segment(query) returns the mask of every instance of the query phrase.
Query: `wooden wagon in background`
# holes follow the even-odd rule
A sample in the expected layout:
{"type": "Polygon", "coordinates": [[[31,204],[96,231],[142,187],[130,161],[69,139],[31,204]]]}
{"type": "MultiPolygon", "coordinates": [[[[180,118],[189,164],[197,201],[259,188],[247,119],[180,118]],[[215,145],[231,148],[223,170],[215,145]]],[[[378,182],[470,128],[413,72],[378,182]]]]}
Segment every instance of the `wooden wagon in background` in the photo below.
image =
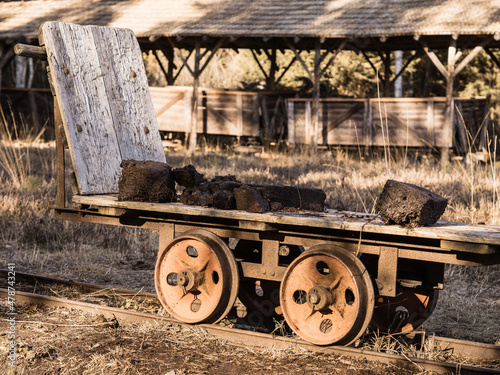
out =
{"type": "MultiPolygon", "coordinates": [[[[482,151],[487,143],[486,133],[490,127],[490,97],[454,98],[454,138],[448,141],[443,135],[446,99],[441,97],[429,98],[387,98],[373,99],[329,98],[320,100],[320,108],[318,145],[348,147],[409,147],[429,149],[452,148],[459,154],[482,151]]],[[[263,143],[287,141],[289,145],[311,145],[314,138],[312,115],[312,99],[296,97],[296,93],[289,91],[246,91],[199,88],[200,104],[198,108],[198,136],[222,136],[234,139],[236,143],[248,140],[263,143]]],[[[191,123],[191,104],[192,88],[180,86],[149,87],[159,127],[165,138],[179,140],[189,134],[191,123]]],[[[49,90],[37,89],[4,89],[1,94],[5,108],[3,113],[21,114],[20,118],[29,120],[36,132],[53,116],[47,112],[47,108],[52,106],[52,96],[49,90]],[[34,95],[37,99],[37,105],[32,104],[34,95]]]]}
{"type": "MultiPolygon", "coordinates": [[[[454,112],[453,139],[447,139],[444,135],[446,98],[442,97],[430,98],[383,98],[361,99],[330,98],[320,100],[318,145],[339,146],[384,147],[388,146],[434,148],[451,148],[460,153],[481,151],[486,145],[486,135],[490,122],[490,97],[464,98],[454,98],[455,114],[454,112]]],[[[314,141],[314,133],[312,117],[312,99],[287,99],[288,141],[291,145],[301,144],[311,145],[314,141]]]]}
{"type": "MultiPolygon", "coordinates": [[[[296,94],[292,92],[276,91],[248,91],[199,88],[199,100],[197,122],[197,133],[204,136],[213,135],[235,137],[237,142],[243,137],[266,142],[271,142],[283,137],[286,133],[285,99],[296,94]]],[[[188,134],[191,129],[191,113],[193,88],[181,86],[168,86],[166,87],[149,87],[160,131],[178,134],[188,134]]]]}

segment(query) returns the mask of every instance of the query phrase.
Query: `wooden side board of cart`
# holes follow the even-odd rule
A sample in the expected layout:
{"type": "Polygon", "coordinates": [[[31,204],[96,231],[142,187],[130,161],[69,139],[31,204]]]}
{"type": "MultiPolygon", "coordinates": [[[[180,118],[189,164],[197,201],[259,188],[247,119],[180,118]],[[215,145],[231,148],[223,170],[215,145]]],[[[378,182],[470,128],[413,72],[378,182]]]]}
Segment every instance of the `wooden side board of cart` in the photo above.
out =
{"type": "Polygon", "coordinates": [[[159,230],[159,250],[155,273],[155,286],[162,305],[174,317],[187,323],[218,322],[234,308],[239,317],[255,324],[281,313],[290,327],[304,339],[320,345],[351,344],[370,326],[383,332],[409,332],[427,319],[436,305],[438,290],[443,288],[444,264],[476,266],[500,263],[500,227],[464,224],[440,221],[435,226],[410,229],[385,225],[376,215],[330,210],[319,213],[302,211],[298,213],[275,212],[262,214],[184,205],[180,203],[150,203],[117,200],[121,161],[125,159],[166,161],[160,138],[138,43],[132,30],[49,22],[40,27],[40,47],[18,47],[18,53],[45,56],[49,64],[49,74],[55,105],[58,181],[56,216],[62,219],[159,230]],[[65,156],[69,149],[78,192],[69,199],[66,195],[65,156]]]}

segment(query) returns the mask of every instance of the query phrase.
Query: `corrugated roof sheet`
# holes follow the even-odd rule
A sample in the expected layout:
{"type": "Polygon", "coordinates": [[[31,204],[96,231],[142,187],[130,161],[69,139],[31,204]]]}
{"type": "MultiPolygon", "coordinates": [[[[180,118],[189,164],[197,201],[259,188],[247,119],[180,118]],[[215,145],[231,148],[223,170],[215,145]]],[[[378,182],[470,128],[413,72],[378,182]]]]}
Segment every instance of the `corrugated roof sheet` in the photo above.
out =
{"type": "Polygon", "coordinates": [[[500,32],[500,0],[299,0],[138,0],[106,1],[102,0],[41,0],[21,2],[0,2],[0,38],[17,37],[21,35],[36,36],[39,25],[48,20],[132,28],[138,36],[159,35],[163,36],[184,35],[237,36],[258,36],[345,37],[414,35],[493,34],[500,32]]]}

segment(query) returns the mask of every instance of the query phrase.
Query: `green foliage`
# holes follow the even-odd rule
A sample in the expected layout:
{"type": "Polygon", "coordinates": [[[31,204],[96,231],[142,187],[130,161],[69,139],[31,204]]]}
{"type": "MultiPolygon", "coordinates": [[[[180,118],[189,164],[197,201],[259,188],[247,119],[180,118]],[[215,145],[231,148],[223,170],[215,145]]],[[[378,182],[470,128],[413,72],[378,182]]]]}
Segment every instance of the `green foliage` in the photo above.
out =
{"type": "MultiPolygon", "coordinates": [[[[362,54],[347,50],[341,52],[326,70],[321,82],[321,96],[326,97],[373,97],[377,95],[377,82],[381,87],[384,71],[381,57],[372,51],[366,53],[374,67],[372,67],[362,54]]],[[[200,86],[211,88],[240,89],[244,90],[269,89],[266,78],[259,65],[265,70],[267,75],[270,69],[270,61],[265,51],[257,51],[255,55],[259,62],[258,64],[250,50],[235,50],[220,49],[200,78],[200,86]]],[[[500,88],[499,69],[484,51],[473,59],[455,79],[455,95],[464,97],[485,96],[491,94],[494,102],[498,100],[498,89],[500,88]]],[[[444,96],[446,83],[444,78],[424,54],[413,60],[402,75],[404,92],[403,97],[444,96]]],[[[301,64],[296,60],[280,81],[277,88],[297,91],[302,96],[312,95],[312,82],[301,64]]],[[[149,81],[152,86],[166,86],[166,81],[154,54],[144,54],[149,81]]],[[[294,53],[289,50],[277,51],[277,70],[276,77],[280,77],[294,57],[294,53]]],[[[193,79],[187,68],[183,68],[174,85],[191,86],[193,79]]],[[[302,51],[301,56],[310,72],[313,72],[314,52],[302,51]]],[[[436,51],[440,61],[447,61],[447,51],[436,51]]],[[[175,62],[177,68],[182,67],[182,61],[177,50],[175,62]]],[[[157,53],[165,68],[169,63],[162,53],[157,53]]],[[[404,62],[408,60],[415,51],[404,51],[404,62]]],[[[191,67],[193,63],[193,56],[188,60],[191,67]]],[[[471,50],[465,50],[462,56],[466,56],[471,50]]],[[[183,56],[187,57],[187,52],[182,50],[183,56]]],[[[393,79],[394,63],[391,68],[393,79]]],[[[390,57],[394,62],[394,53],[390,57]]]]}

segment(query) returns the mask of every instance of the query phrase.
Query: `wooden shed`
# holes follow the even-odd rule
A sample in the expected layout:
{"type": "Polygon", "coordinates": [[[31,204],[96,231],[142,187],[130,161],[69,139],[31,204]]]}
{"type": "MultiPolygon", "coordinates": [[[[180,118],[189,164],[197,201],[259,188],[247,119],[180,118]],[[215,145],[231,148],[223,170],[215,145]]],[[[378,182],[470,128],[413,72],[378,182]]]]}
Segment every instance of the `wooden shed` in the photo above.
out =
{"type": "Polygon", "coordinates": [[[382,60],[384,67],[380,73],[382,94],[387,97],[392,83],[418,54],[426,54],[446,80],[446,95],[442,137],[448,140],[442,150],[443,158],[447,159],[449,145],[453,143],[454,123],[453,95],[455,78],[480,51],[485,50],[496,65],[500,66],[500,60],[497,54],[500,47],[500,0],[464,0],[446,1],[424,0],[373,0],[367,1],[345,0],[255,0],[249,2],[245,0],[105,0],[97,1],[75,0],[39,0],[33,1],[0,2],[0,70],[13,58],[13,45],[22,39],[36,44],[38,26],[46,20],[129,28],[134,30],[143,49],[163,52],[169,61],[163,67],[169,84],[173,84],[180,70],[186,68],[194,76],[190,110],[190,149],[194,151],[198,126],[199,78],[219,48],[246,49],[265,52],[270,62],[270,68],[262,69],[268,88],[273,89],[293,63],[301,64],[313,83],[313,89],[311,106],[313,134],[312,146],[316,147],[321,136],[320,115],[320,80],[328,66],[332,64],[340,51],[349,50],[361,52],[371,64],[367,51],[376,52],[382,60]],[[416,51],[403,65],[403,69],[396,73],[390,53],[396,50],[416,51]],[[294,57],[283,71],[277,70],[276,55],[285,49],[293,51],[294,57]],[[314,63],[311,69],[301,55],[302,50],[314,52],[314,63]],[[447,58],[441,59],[435,50],[447,50],[447,58]]]}

